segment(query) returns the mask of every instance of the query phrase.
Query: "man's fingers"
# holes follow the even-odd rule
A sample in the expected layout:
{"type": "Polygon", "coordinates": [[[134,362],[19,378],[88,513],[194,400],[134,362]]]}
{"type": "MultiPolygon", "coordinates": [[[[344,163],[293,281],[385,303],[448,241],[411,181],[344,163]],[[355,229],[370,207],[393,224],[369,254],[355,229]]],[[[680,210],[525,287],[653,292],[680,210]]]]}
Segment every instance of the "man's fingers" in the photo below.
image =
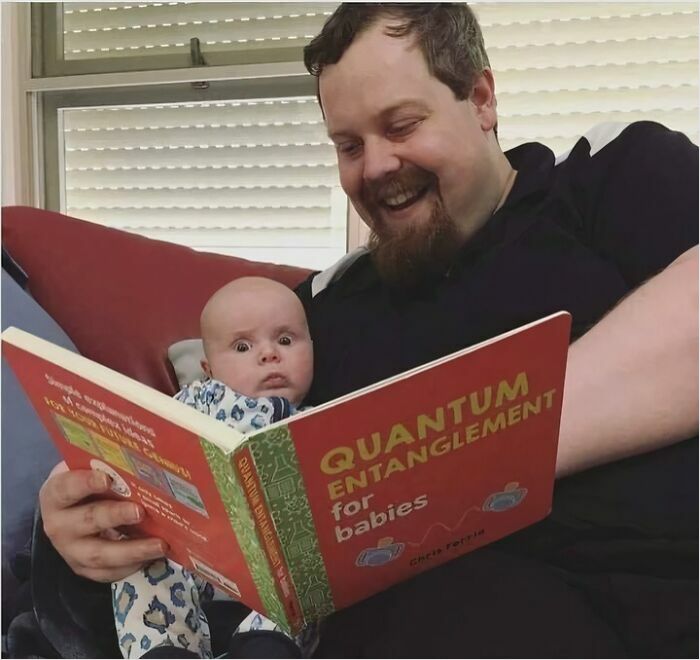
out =
{"type": "Polygon", "coordinates": [[[126,567],[121,567],[118,569],[84,569],[79,567],[74,569],[75,574],[95,582],[109,583],[117,581],[125,578],[142,568],[144,564],[136,564],[126,567]]]}
{"type": "Polygon", "coordinates": [[[114,541],[94,537],[80,542],[76,555],[82,559],[79,564],[73,566],[75,572],[87,578],[99,581],[113,581],[127,576],[137,570],[146,562],[162,557],[166,548],[165,544],[162,540],[154,538],[114,541]]]}
{"type": "Polygon", "coordinates": [[[99,536],[104,539],[111,540],[123,540],[124,538],[128,538],[128,536],[116,529],[111,528],[102,531],[99,536]]]}
{"type": "Polygon", "coordinates": [[[54,476],[52,475],[56,474],[68,471],[68,467],[65,461],[62,461],[56,465],[51,471],[49,475],[49,477],[54,476]]]}
{"type": "Polygon", "coordinates": [[[97,535],[106,530],[123,526],[132,525],[142,520],[144,513],[143,508],[133,502],[104,499],[85,503],[66,509],[54,511],[52,516],[44,515],[43,519],[44,529],[48,537],[57,545],[61,545],[67,539],[80,539],[97,535]]]}
{"type": "Polygon", "coordinates": [[[70,510],[64,512],[62,525],[68,524],[72,525],[72,536],[83,537],[98,534],[107,529],[136,524],[143,518],[143,509],[134,502],[109,500],[99,500],[77,506],[70,510]]]}
{"type": "Polygon", "coordinates": [[[56,535],[61,536],[70,528],[70,535],[76,537],[94,535],[106,529],[127,525],[132,525],[142,520],[144,512],[142,507],[132,502],[104,499],[78,504],[88,497],[106,492],[109,488],[110,482],[108,476],[98,471],[76,470],[57,473],[45,482],[40,492],[41,508],[47,534],[52,538],[56,535]]]}
{"type": "Polygon", "coordinates": [[[106,492],[110,487],[109,478],[104,473],[90,470],[74,470],[70,471],[55,471],[44,483],[40,491],[40,499],[42,514],[48,511],[66,509],[90,496],[106,492]]]}
{"type": "Polygon", "coordinates": [[[162,540],[155,538],[124,540],[111,540],[113,528],[136,524],[145,514],[143,507],[132,502],[95,498],[109,490],[110,479],[101,472],[87,470],[63,471],[62,466],[57,466],[42,487],[40,493],[40,501],[44,530],[54,546],[75,573],[91,580],[107,582],[124,578],[137,570],[146,562],[163,556],[167,546],[162,540]]]}

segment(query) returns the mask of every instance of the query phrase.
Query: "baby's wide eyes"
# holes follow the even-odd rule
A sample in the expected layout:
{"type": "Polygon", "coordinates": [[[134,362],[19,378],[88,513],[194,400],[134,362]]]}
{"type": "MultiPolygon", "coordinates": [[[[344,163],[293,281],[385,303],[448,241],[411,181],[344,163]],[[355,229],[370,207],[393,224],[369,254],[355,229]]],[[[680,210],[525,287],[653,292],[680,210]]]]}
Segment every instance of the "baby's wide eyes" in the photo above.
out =
{"type": "Polygon", "coordinates": [[[279,345],[287,346],[291,345],[292,341],[292,338],[288,335],[282,335],[278,340],[279,345]]]}
{"type": "Polygon", "coordinates": [[[251,347],[249,343],[244,341],[239,341],[234,344],[234,350],[237,352],[244,353],[242,352],[247,352],[251,347]]]}

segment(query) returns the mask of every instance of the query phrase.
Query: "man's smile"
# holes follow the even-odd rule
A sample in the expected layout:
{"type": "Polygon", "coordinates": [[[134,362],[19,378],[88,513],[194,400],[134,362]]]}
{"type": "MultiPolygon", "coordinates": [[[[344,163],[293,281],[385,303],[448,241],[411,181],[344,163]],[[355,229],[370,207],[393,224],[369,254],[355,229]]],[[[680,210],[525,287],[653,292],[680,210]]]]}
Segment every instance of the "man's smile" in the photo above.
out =
{"type": "Polygon", "coordinates": [[[396,193],[385,196],[379,204],[390,211],[399,211],[407,208],[424,197],[426,193],[433,187],[427,183],[425,186],[408,190],[402,190],[396,193]]]}

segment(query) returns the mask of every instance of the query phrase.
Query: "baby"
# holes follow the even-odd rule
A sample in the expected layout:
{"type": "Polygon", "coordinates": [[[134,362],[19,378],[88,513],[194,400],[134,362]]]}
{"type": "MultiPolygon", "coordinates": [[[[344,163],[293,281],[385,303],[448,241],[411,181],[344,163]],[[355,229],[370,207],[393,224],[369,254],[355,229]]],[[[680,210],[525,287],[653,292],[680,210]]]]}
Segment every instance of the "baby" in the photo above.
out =
{"type": "MultiPolygon", "coordinates": [[[[214,293],[203,309],[200,320],[205,357],[201,365],[207,378],[184,387],[176,396],[178,400],[224,422],[242,432],[252,431],[294,414],[308,392],[313,374],[313,350],[304,310],[297,296],[287,287],[272,280],[258,277],[246,277],[232,281],[214,293]]],[[[120,647],[124,657],[212,657],[208,623],[201,607],[201,598],[211,598],[213,587],[170,560],[159,560],[112,585],[114,615],[120,647]],[[127,600],[124,593],[133,596],[127,600]]],[[[252,610],[235,631],[231,647],[234,657],[245,657],[243,639],[255,637],[256,656],[299,657],[299,649],[274,623],[252,610]]]]}

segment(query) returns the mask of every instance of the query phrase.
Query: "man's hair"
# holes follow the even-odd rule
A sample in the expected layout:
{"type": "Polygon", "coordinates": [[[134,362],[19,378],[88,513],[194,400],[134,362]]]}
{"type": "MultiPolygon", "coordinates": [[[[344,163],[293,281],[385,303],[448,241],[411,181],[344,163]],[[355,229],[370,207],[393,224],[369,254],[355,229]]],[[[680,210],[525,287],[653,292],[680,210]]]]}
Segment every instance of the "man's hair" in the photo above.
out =
{"type": "Polygon", "coordinates": [[[319,77],[326,65],[337,63],[356,37],[381,19],[392,19],[392,24],[386,28],[386,35],[393,37],[414,36],[423,53],[431,74],[451,89],[458,100],[464,100],[468,98],[476,78],[489,64],[480,27],[471,9],[463,3],[342,3],[326,22],[321,31],[304,49],[304,64],[311,75],[319,77]]]}

